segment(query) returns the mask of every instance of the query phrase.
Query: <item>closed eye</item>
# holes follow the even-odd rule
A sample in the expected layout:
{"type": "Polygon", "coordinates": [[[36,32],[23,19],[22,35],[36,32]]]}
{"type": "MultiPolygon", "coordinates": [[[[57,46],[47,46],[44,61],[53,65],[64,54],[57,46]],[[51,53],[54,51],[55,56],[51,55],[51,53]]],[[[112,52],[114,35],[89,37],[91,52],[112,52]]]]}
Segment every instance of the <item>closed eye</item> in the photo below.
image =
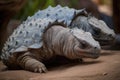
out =
{"type": "Polygon", "coordinates": [[[100,37],[101,31],[101,30],[97,28],[93,28],[93,35],[98,37],[99,35],[100,37]]]}
{"type": "Polygon", "coordinates": [[[91,28],[93,29],[92,34],[95,36],[99,36],[101,32],[101,29],[98,28],[90,24],[91,28]]]}
{"type": "Polygon", "coordinates": [[[79,44],[79,46],[82,50],[83,49],[87,48],[87,43],[85,41],[81,41],[79,44]]]}
{"type": "Polygon", "coordinates": [[[100,33],[100,31],[96,30],[94,30],[94,34],[96,35],[99,35],[100,33]]]}

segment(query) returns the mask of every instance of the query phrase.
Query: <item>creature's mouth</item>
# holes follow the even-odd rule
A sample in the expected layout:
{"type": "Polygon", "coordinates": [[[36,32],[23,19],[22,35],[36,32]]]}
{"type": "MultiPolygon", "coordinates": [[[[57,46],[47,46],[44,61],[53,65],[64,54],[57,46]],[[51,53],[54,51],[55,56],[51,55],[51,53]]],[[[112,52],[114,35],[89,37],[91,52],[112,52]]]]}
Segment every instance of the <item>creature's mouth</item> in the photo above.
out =
{"type": "Polygon", "coordinates": [[[99,57],[101,55],[98,53],[87,53],[86,56],[87,54],[86,58],[91,58],[95,59],[99,57]]]}
{"type": "Polygon", "coordinates": [[[85,50],[81,52],[84,53],[79,55],[84,57],[82,58],[91,58],[95,59],[99,57],[100,55],[100,50],[91,50],[93,51],[89,50],[85,50]]]}
{"type": "Polygon", "coordinates": [[[109,46],[113,44],[114,43],[114,39],[103,39],[95,38],[95,40],[99,41],[99,42],[102,48],[102,46],[109,46]]]}
{"type": "Polygon", "coordinates": [[[113,43],[113,40],[99,40],[101,46],[110,45],[113,43]]]}
{"type": "Polygon", "coordinates": [[[102,49],[108,49],[113,45],[114,41],[115,40],[100,40],[99,42],[101,46],[102,49]]]}

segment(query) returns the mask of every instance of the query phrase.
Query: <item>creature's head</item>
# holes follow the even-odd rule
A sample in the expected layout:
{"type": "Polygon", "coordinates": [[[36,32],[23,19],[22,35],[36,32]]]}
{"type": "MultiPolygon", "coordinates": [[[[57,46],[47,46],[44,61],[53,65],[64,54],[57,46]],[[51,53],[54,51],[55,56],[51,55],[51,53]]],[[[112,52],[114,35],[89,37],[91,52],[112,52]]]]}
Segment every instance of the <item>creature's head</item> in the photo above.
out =
{"type": "Polygon", "coordinates": [[[111,45],[111,43],[113,43],[115,38],[115,34],[114,31],[107,26],[104,21],[96,19],[95,17],[90,17],[80,16],[78,17],[73,21],[71,25],[73,29],[75,27],[76,27],[80,29],[84,29],[83,30],[91,33],[95,40],[99,41],[100,45],[102,46],[111,45]]]}
{"type": "Polygon", "coordinates": [[[73,35],[76,39],[77,41],[76,40],[77,44],[74,49],[75,49],[76,52],[77,50],[77,54],[75,55],[87,58],[98,58],[100,54],[100,48],[101,50],[99,43],[93,39],[92,35],[90,34],[92,33],[86,32],[85,31],[75,28],[71,30],[71,31],[73,35]]]}

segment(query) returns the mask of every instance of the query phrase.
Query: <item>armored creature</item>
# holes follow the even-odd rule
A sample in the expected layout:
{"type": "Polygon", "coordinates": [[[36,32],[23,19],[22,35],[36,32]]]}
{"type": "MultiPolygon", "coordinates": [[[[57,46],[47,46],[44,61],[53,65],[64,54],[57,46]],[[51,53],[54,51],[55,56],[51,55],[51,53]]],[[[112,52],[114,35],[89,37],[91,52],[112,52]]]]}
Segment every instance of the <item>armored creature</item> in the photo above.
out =
{"type": "Polygon", "coordinates": [[[106,45],[107,46],[110,45],[114,43],[115,37],[116,36],[113,30],[108,27],[105,23],[104,21],[100,20],[97,19],[97,18],[89,16],[88,17],[82,16],[78,17],[72,22],[72,23],[70,27],[73,28],[77,27],[78,28],[91,33],[93,35],[94,39],[98,41],[103,49],[106,45]]]}
{"type": "Polygon", "coordinates": [[[109,45],[114,42],[115,36],[115,34],[113,30],[108,27],[104,21],[100,20],[99,20],[96,18],[88,14],[85,9],[76,10],[76,9],[71,8],[67,7],[63,7],[59,5],[55,7],[53,7],[49,6],[47,9],[41,10],[36,13],[33,17],[36,19],[39,18],[43,19],[44,18],[49,18],[53,20],[64,21],[64,25],[65,24],[70,28],[78,28],[91,33],[95,40],[99,41],[100,45],[102,46],[109,45]]]}
{"type": "Polygon", "coordinates": [[[15,69],[19,67],[20,67],[26,70],[36,72],[43,73],[41,72],[46,72],[47,70],[44,64],[44,61],[46,61],[51,58],[55,56],[64,56],[67,58],[72,59],[91,58],[98,58],[100,53],[100,46],[98,42],[94,40],[91,33],[82,31],[84,30],[76,29],[72,29],[66,28],[66,26],[63,22],[55,20],[53,20],[49,18],[42,18],[44,19],[38,18],[34,18],[33,16],[31,17],[30,17],[19,26],[18,27],[8,39],[5,44],[2,51],[1,58],[4,64],[8,66],[10,68],[15,69]]]}

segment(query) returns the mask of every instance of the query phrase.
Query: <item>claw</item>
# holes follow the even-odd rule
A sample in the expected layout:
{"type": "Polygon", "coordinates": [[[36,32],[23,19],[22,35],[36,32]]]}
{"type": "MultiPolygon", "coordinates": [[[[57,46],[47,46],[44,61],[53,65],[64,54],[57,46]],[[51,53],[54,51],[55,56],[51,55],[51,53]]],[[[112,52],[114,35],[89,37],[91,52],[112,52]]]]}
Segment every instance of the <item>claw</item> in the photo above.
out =
{"type": "Polygon", "coordinates": [[[40,67],[38,70],[39,73],[42,73],[42,69],[40,67]]]}
{"type": "Polygon", "coordinates": [[[33,71],[36,72],[37,72],[37,68],[33,71]]]}

